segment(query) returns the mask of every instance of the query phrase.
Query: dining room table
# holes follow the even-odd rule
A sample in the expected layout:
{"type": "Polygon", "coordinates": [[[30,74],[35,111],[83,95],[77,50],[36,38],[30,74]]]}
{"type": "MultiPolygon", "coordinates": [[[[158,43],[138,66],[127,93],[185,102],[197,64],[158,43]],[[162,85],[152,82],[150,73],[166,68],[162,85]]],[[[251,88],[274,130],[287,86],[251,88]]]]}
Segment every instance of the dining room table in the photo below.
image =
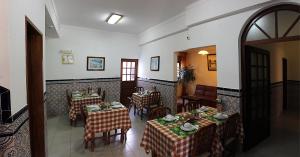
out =
{"type": "MultiPolygon", "coordinates": [[[[156,155],[153,156],[187,157],[190,156],[192,151],[194,134],[200,129],[209,125],[216,124],[216,132],[213,138],[211,150],[211,156],[216,157],[221,157],[224,149],[221,141],[226,123],[225,124],[226,120],[220,120],[213,117],[218,113],[217,108],[207,107],[207,110],[204,112],[199,112],[196,110],[189,112],[184,112],[176,114],[177,120],[170,122],[166,121],[162,118],[160,118],[148,121],[146,125],[140,146],[145,149],[146,153],[151,153],[156,155]],[[180,127],[186,122],[191,120],[193,118],[193,124],[199,127],[197,130],[191,131],[183,131],[180,127]],[[194,119],[197,116],[201,116],[201,118],[194,119]]],[[[241,142],[242,144],[244,135],[243,130],[242,122],[239,120],[238,125],[236,132],[238,136],[240,144],[241,142]]],[[[232,114],[231,112],[227,114],[232,114]]]]}
{"type": "Polygon", "coordinates": [[[107,134],[109,131],[117,129],[121,129],[121,143],[123,143],[126,137],[127,130],[128,131],[131,127],[131,121],[129,115],[129,111],[125,106],[118,102],[114,102],[110,103],[106,102],[105,103],[90,105],[86,106],[86,124],[84,134],[84,138],[85,144],[91,143],[91,149],[93,152],[95,143],[94,144],[95,136],[98,133],[105,133],[106,138],[105,141],[109,141],[110,135],[111,134],[107,134]],[[98,107],[95,110],[95,106],[100,106],[98,107]]]}
{"type": "Polygon", "coordinates": [[[77,117],[81,115],[80,107],[83,106],[94,104],[99,104],[103,102],[101,97],[97,94],[86,94],[82,92],[74,91],[76,92],[72,92],[72,96],[70,100],[69,117],[70,121],[75,123],[76,124],[77,117]]]}

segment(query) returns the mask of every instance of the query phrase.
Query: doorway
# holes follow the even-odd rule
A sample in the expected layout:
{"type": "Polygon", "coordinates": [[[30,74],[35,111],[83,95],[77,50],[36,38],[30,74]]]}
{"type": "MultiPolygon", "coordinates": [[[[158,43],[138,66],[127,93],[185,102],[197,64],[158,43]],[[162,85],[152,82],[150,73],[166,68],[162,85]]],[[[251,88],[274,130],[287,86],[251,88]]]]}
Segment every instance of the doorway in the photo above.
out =
{"type": "MultiPolygon", "coordinates": [[[[242,94],[242,104],[241,109],[243,120],[245,134],[244,149],[246,151],[252,148],[269,137],[270,133],[269,129],[271,124],[270,118],[270,105],[271,93],[270,86],[271,82],[270,75],[270,54],[275,52],[269,52],[260,48],[257,45],[294,41],[300,40],[300,34],[299,30],[300,22],[300,6],[291,4],[280,4],[282,5],[273,6],[265,9],[259,12],[249,19],[241,33],[241,46],[242,94]],[[260,128],[264,124],[263,129],[260,128]]],[[[282,75],[280,75],[281,79],[282,75]]]]}
{"type": "Polygon", "coordinates": [[[129,96],[130,98],[135,91],[135,87],[137,86],[137,82],[138,64],[138,59],[121,59],[121,85],[120,102],[123,104],[129,104],[130,102],[128,98],[129,96]]]}
{"type": "Polygon", "coordinates": [[[43,92],[43,36],[27,17],[25,21],[26,35],[26,71],[27,79],[26,77],[27,83],[27,100],[29,113],[30,137],[31,153],[32,157],[45,157],[45,140],[44,115],[43,92]]]}

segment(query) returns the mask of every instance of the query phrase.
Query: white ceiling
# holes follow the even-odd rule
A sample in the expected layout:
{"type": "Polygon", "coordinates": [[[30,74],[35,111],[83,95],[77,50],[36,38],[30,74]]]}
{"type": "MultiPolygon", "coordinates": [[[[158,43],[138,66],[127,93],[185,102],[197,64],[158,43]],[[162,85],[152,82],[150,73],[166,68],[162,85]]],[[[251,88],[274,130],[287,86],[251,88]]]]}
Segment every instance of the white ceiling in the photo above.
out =
{"type": "Polygon", "coordinates": [[[198,0],[55,0],[55,3],[60,21],[61,24],[92,28],[98,29],[102,29],[110,31],[122,32],[127,33],[139,33],[176,15],[183,11],[184,11],[185,7],[198,0]],[[118,25],[110,25],[104,22],[105,20],[110,13],[113,12],[121,14],[125,16],[118,25]]]}

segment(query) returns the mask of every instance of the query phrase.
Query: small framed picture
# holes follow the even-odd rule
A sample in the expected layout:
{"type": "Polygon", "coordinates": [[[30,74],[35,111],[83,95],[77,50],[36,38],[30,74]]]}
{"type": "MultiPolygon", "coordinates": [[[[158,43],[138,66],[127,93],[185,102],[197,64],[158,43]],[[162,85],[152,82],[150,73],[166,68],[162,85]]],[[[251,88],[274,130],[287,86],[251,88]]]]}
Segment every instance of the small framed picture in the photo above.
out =
{"type": "Polygon", "coordinates": [[[92,57],[88,56],[87,59],[87,71],[104,71],[105,69],[105,57],[92,57]]]}
{"type": "Polygon", "coordinates": [[[208,71],[217,71],[217,67],[216,56],[215,54],[209,54],[208,53],[207,58],[208,71]]]}
{"type": "Polygon", "coordinates": [[[160,56],[154,56],[156,57],[151,57],[150,66],[150,70],[153,71],[159,71],[160,63],[160,56]]]}
{"type": "Polygon", "coordinates": [[[62,56],[62,64],[74,64],[74,57],[72,53],[63,53],[62,56]]]}

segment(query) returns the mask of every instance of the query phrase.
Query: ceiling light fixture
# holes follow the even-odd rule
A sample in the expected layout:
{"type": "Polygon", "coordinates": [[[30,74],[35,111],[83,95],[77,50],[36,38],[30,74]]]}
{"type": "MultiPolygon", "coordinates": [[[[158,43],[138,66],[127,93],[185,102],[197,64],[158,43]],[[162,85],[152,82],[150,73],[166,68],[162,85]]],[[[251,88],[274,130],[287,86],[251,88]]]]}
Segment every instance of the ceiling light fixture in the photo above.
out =
{"type": "Polygon", "coordinates": [[[112,13],[106,20],[107,23],[110,24],[117,24],[123,17],[123,15],[112,13]]]}
{"type": "Polygon", "coordinates": [[[204,50],[202,50],[198,52],[198,54],[205,55],[209,54],[208,51],[204,50]]]}

